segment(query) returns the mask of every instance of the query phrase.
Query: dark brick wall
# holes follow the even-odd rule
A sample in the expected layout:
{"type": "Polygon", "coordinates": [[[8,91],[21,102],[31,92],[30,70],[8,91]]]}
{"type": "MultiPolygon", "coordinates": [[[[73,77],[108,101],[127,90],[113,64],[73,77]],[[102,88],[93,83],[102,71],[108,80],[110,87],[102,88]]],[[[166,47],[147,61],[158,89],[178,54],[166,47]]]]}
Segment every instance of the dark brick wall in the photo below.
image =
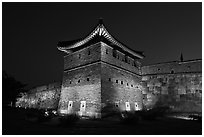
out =
{"type": "Polygon", "coordinates": [[[105,63],[102,63],[102,71],[101,75],[102,79],[101,91],[102,101],[102,112],[105,113],[113,111],[117,111],[117,110],[121,111],[125,111],[125,102],[129,102],[130,103],[131,111],[135,111],[135,104],[133,103],[137,102],[139,108],[142,108],[142,94],[140,82],[140,76],[135,75],[124,70],[120,69],[117,68],[105,63]],[[118,107],[116,107],[116,105],[118,102],[118,107]]]}
{"type": "Polygon", "coordinates": [[[128,63],[125,62],[125,54],[121,52],[123,51],[117,51],[116,49],[116,57],[113,56],[113,48],[102,42],[101,43],[101,60],[108,63],[119,67],[123,69],[127,70],[136,74],[140,74],[140,65],[141,65],[139,61],[135,59],[135,60],[130,57],[127,56],[128,59],[127,60],[128,63]]]}
{"type": "Polygon", "coordinates": [[[59,105],[59,111],[64,110],[66,111],[68,107],[68,101],[73,101],[73,104],[72,111],[68,113],[78,113],[80,110],[80,101],[86,101],[86,112],[82,115],[86,115],[89,116],[94,115],[98,117],[100,117],[101,103],[101,75],[100,77],[101,71],[101,65],[99,61],[98,63],[94,63],[87,66],[85,66],[68,71],[65,71],[63,77],[62,89],[61,94],[59,105]]]}
{"type": "Polygon", "coordinates": [[[82,66],[88,64],[92,62],[100,61],[101,57],[101,44],[99,43],[95,43],[97,44],[94,44],[90,46],[75,52],[64,57],[64,70],[74,68],[80,66],[82,66]]]}

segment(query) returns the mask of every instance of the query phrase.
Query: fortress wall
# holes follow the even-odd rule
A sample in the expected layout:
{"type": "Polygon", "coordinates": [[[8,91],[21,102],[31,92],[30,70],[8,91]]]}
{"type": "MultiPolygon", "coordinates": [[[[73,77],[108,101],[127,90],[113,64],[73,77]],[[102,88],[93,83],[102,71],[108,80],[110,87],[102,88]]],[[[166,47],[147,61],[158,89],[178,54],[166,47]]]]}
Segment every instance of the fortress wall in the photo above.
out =
{"type": "Polygon", "coordinates": [[[148,66],[144,66],[142,69],[142,73],[145,75],[142,77],[143,85],[144,89],[146,93],[144,96],[146,96],[144,105],[147,107],[153,107],[154,105],[159,106],[164,105],[169,106],[171,107],[173,111],[186,112],[201,112],[202,110],[202,84],[201,61],[195,61],[193,62],[182,62],[178,63],[176,62],[168,64],[163,64],[148,66]],[[160,68],[160,73],[157,72],[158,68],[160,68]],[[172,68],[175,72],[171,74],[172,68]]]}
{"type": "Polygon", "coordinates": [[[116,50],[115,51],[116,55],[114,58],[113,51],[114,49],[106,44],[102,42],[101,43],[101,60],[108,63],[126,70],[128,70],[134,73],[139,74],[140,74],[140,64],[141,66],[140,62],[137,61],[139,60],[135,60],[130,57],[127,56],[127,61],[128,63],[125,62],[125,54],[120,51],[116,50]]]}
{"type": "Polygon", "coordinates": [[[82,49],[73,53],[69,54],[64,57],[64,70],[70,69],[73,68],[87,64],[91,63],[92,62],[100,61],[101,57],[101,44],[99,43],[95,43],[97,44],[94,44],[88,47],[82,49]]]}
{"type": "Polygon", "coordinates": [[[142,73],[142,75],[146,75],[161,74],[166,74],[183,73],[188,73],[197,72],[201,73],[202,71],[202,60],[194,60],[190,61],[186,61],[182,62],[174,61],[176,62],[163,63],[152,65],[145,66],[141,67],[142,73]]]}
{"type": "Polygon", "coordinates": [[[22,107],[30,108],[43,109],[57,109],[60,95],[61,91],[61,83],[57,82],[59,83],[54,83],[47,85],[37,87],[32,89],[25,95],[20,98],[17,99],[16,105],[22,107]]]}
{"type": "Polygon", "coordinates": [[[80,111],[80,107],[81,101],[86,101],[86,107],[85,110],[87,111],[82,114],[85,115],[96,115],[100,117],[101,103],[101,79],[100,81],[101,75],[100,77],[101,69],[101,65],[98,61],[98,63],[93,64],[79,68],[68,71],[65,71],[63,77],[62,88],[60,100],[59,105],[59,112],[66,113],[77,113],[80,111]],[[68,112],[68,105],[69,101],[73,101],[73,105],[72,109],[68,112]]]}
{"type": "Polygon", "coordinates": [[[102,63],[102,74],[101,72],[102,82],[101,89],[102,89],[101,93],[102,99],[102,113],[105,113],[115,111],[125,111],[126,109],[125,101],[130,103],[130,111],[135,111],[135,103],[139,104],[138,105],[138,109],[142,109],[142,97],[140,81],[140,76],[135,75],[124,70],[120,69],[117,68],[105,63],[102,63]]]}

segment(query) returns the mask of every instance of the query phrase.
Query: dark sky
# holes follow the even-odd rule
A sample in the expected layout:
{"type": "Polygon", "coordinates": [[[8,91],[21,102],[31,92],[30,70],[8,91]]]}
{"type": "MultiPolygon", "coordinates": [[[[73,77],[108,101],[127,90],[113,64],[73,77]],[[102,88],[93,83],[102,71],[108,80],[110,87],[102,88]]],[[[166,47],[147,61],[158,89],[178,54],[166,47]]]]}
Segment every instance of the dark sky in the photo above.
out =
{"type": "Polygon", "coordinates": [[[29,84],[30,87],[49,83],[62,80],[63,68],[63,53],[57,50],[57,43],[61,40],[71,40],[80,38],[86,36],[95,26],[98,22],[98,18],[102,17],[109,33],[122,42],[134,50],[144,51],[146,57],[142,61],[143,65],[169,61],[179,60],[180,54],[182,52],[185,60],[196,59],[200,59],[202,55],[202,3],[118,3],[46,3],[12,3],[3,3],[2,14],[2,69],[6,71],[20,81],[29,84]]]}

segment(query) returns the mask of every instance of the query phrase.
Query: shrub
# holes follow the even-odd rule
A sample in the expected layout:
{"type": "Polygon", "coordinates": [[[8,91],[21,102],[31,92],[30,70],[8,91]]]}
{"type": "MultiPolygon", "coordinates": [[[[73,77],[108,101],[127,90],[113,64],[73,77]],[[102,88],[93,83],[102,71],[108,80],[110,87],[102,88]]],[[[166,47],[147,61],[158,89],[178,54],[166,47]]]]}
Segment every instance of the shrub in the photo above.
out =
{"type": "Polygon", "coordinates": [[[139,122],[140,118],[140,113],[134,112],[136,113],[130,112],[125,111],[121,113],[121,118],[120,116],[121,120],[121,123],[126,124],[132,124],[130,125],[134,124],[137,124],[139,122]]]}
{"type": "Polygon", "coordinates": [[[72,125],[78,121],[79,120],[79,116],[75,115],[77,114],[71,114],[73,115],[69,115],[61,116],[59,117],[60,123],[62,126],[67,126],[72,125]]]}
{"type": "Polygon", "coordinates": [[[52,119],[52,115],[50,115],[48,111],[42,110],[41,109],[38,113],[38,122],[44,122],[48,121],[52,119]]]}
{"type": "Polygon", "coordinates": [[[202,116],[196,114],[193,114],[189,115],[189,118],[193,118],[191,119],[195,120],[199,122],[202,122],[202,116]]]}
{"type": "Polygon", "coordinates": [[[143,118],[141,119],[148,120],[155,120],[156,118],[166,116],[164,115],[168,112],[169,108],[167,107],[156,107],[158,108],[153,108],[149,110],[145,110],[141,111],[140,116],[143,118]]]}

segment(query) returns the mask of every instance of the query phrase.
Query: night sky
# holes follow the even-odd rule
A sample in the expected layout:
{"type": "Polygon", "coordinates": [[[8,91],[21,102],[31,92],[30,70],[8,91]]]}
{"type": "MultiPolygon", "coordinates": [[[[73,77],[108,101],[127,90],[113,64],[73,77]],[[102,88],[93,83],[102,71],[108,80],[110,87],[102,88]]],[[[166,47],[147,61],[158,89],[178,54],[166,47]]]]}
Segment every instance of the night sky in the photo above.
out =
{"type": "Polygon", "coordinates": [[[99,18],[102,17],[105,25],[110,34],[129,47],[135,50],[144,51],[146,58],[141,61],[144,65],[179,60],[181,52],[183,53],[184,60],[198,59],[202,59],[202,3],[128,3],[46,3],[22,3],[3,3],[2,12],[2,69],[20,81],[27,84],[30,87],[42,85],[62,80],[63,68],[63,53],[57,50],[57,42],[63,40],[71,40],[84,37],[93,30],[97,23],[99,18]]]}

